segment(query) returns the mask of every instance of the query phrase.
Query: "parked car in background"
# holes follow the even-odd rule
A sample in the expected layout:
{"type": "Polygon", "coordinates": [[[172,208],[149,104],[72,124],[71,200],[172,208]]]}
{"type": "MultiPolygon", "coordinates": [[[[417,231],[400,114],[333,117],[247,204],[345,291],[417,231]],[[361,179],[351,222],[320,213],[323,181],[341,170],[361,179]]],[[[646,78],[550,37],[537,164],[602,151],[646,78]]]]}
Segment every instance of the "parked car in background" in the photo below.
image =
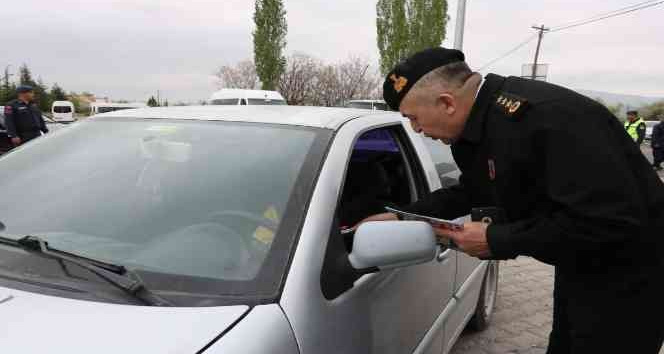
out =
{"type": "Polygon", "coordinates": [[[141,108],[147,107],[146,103],[110,103],[98,102],[94,102],[90,104],[90,114],[93,115],[112,112],[122,110],[141,108]]]}
{"type": "Polygon", "coordinates": [[[345,107],[350,108],[365,109],[378,110],[389,111],[391,110],[383,100],[351,100],[346,103],[345,107]]]}
{"type": "Polygon", "coordinates": [[[4,106],[0,106],[0,154],[2,154],[10,150],[12,146],[10,140],[7,135],[7,132],[5,124],[4,110],[4,106]]]}
{"type": "Polygon", "coordinates": [[[390,206],[404,206],[441,187],[441,177],[459,175],[447,145],[435,144],[413,131],[406,119],[393,112],[305,107],[229,107],[205,106],[158,108],[118,111],[90,118],[28,144],[0,158],[0,188],[7,203],[0,204],[0,220],[5,226],[0,244],[0,298],[3,320],[2,349],[8,353],[56,352],[110,354],[127,352],[220,354],[225,353],[382,353],[447,353],[467,324],[479,330],[488,326],[496,299],[499,263],[479,260],[436,243],[432,228],[427,223],[399,221],[366,223],[354,232],[347,227],[390,206]]]}
{"type": "Polygon", "coordinates": [[[73,103],[69,101],[55,101],[52,105],[51,111],[51,115],[54,121],[63,123],[72,122],[75,120],[74,117],[75,109],[73,103]]]}
{"type": "Polygon", "coordinates": [[[212,95],[207,102],[210,105],[287,105],[286,101],[281,94],[275,91],[254,90],[238,89],[222,89],[212,94],[212,95]]]}
{"type": "Polygon", "coordinates": [[[645,139],[647,140],[651,140],[653,129],[660,121],[645,121],[646,127],[646,132],[645,139]]]}

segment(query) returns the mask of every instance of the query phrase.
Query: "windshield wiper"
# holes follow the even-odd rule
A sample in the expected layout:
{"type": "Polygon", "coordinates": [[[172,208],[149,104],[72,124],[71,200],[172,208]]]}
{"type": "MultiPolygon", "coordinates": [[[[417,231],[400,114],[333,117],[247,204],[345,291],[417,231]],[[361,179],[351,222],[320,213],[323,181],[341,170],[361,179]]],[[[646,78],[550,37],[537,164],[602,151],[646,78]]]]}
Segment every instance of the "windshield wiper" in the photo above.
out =
{"type": "Polygon", "coordinates": [[[0,243],[7,244],[42,254],[55,259],[72,263],[91,272],[107,282],[124,291],[128,294],[148,305],[155,306],[172,306],[171,303],[155,294],[145,287],[145,285],[137,274],[121,265],[117,265],[96,260],[51,248],[46,241],[36,236],[26,236],[17,240],[15,239],[0,236],[0,243]]]}

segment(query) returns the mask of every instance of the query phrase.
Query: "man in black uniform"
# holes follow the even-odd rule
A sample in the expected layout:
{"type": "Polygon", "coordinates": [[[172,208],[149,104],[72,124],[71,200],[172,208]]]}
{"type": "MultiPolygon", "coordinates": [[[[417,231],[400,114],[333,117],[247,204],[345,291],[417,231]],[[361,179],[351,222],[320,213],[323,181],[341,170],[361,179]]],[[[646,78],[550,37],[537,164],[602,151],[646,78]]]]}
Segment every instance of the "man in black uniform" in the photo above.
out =
{"type": "MultiPolygon", "coordinates": [[[[472,256],[487,259],[512,259],[522,254],[555,266],[554,318],[548,353],[626,353],[657,354],[664,336],[664,185],[619,121],[604,107],[592,100],[567,89],[543,82],[489,74],[484,78],[468,69],[461,51],[436,48],[417,53],[394,68],[385,81],[384,98],[391,107],[409,119],[414,130],[452,146],[452,153],[462,173],[458,186],[439,190],[405,209],[414,212],[449,219],[468,214],[475,207],[497,206],[504,211],[506,221],[500,224],[466,223],[462,231],[435,229],[439,237],[452,239],[460,249],[472,256]]],[[[387,213],[373,216],[365,220],[396,220],[396,215],[387,213]]]]}
{"type": "Polygon", "coordinates": [[[656,170],[662,170],[661,163],[664,162],[664,114],[660,118],[660,123],[653,127],[651,139],[651,144],[653,152],[653,165],[656,170]]]}
{"type": "Polygon", "coordinates": [[[48,133],[48,129],[43,119],[41,112],[38,107],[34,102],[34,92],[32,86],[22,85],[17,88],[18,99],[12,101],[7,104],[4,111],[5,115],[5,123],[7,130],[7,134],[14,146],[17,146],[38,137],[43,133],[48,133]]]}

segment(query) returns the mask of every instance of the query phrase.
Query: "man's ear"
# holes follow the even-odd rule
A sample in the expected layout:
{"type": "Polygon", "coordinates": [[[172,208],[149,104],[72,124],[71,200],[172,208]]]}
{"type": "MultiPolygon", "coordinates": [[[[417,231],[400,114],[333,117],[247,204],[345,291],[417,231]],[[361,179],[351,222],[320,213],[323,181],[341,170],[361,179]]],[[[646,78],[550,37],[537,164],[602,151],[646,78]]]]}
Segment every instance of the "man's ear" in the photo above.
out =
{"type": "Polygon", "coordinates": [[[448,93],[442,93],[438,96],[437,100],[442,110],[444,110],[447,115],[451,115],[455,113],[457,109],[457,103],[456,99],[452,94],[448,93]]]}

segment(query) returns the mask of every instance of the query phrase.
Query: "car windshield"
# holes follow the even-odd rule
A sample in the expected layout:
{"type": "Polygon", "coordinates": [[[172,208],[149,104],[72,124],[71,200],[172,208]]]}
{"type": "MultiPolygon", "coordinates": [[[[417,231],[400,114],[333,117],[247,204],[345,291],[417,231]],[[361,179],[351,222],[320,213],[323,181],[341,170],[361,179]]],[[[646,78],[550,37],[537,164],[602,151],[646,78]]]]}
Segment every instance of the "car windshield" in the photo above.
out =
{"type": "Polygon", "coordinates": [[[44,238],[51,247],[92,258],[123,265],[133,270],[146,272],[145,282],[158,279],[151,287],[188,292],[213,290],[217,293],[244,295],[271,289],[280,282],[289,257],[289,245],[297,228],[295,224],[303,215],[302,205],[306,183],[299,179],[312,170],[306,161],[320,161],[323,152],[311,153],[319,134],[327,130],[264,124],[170,120],[151,120],[111,118],[93,119],[60,131],[47,138],[38,139],[0,158],[0,185],[5,203],[0,203],[0,220],[7,228],[1,234],[14,236],[33,235],[44,238]]]}

